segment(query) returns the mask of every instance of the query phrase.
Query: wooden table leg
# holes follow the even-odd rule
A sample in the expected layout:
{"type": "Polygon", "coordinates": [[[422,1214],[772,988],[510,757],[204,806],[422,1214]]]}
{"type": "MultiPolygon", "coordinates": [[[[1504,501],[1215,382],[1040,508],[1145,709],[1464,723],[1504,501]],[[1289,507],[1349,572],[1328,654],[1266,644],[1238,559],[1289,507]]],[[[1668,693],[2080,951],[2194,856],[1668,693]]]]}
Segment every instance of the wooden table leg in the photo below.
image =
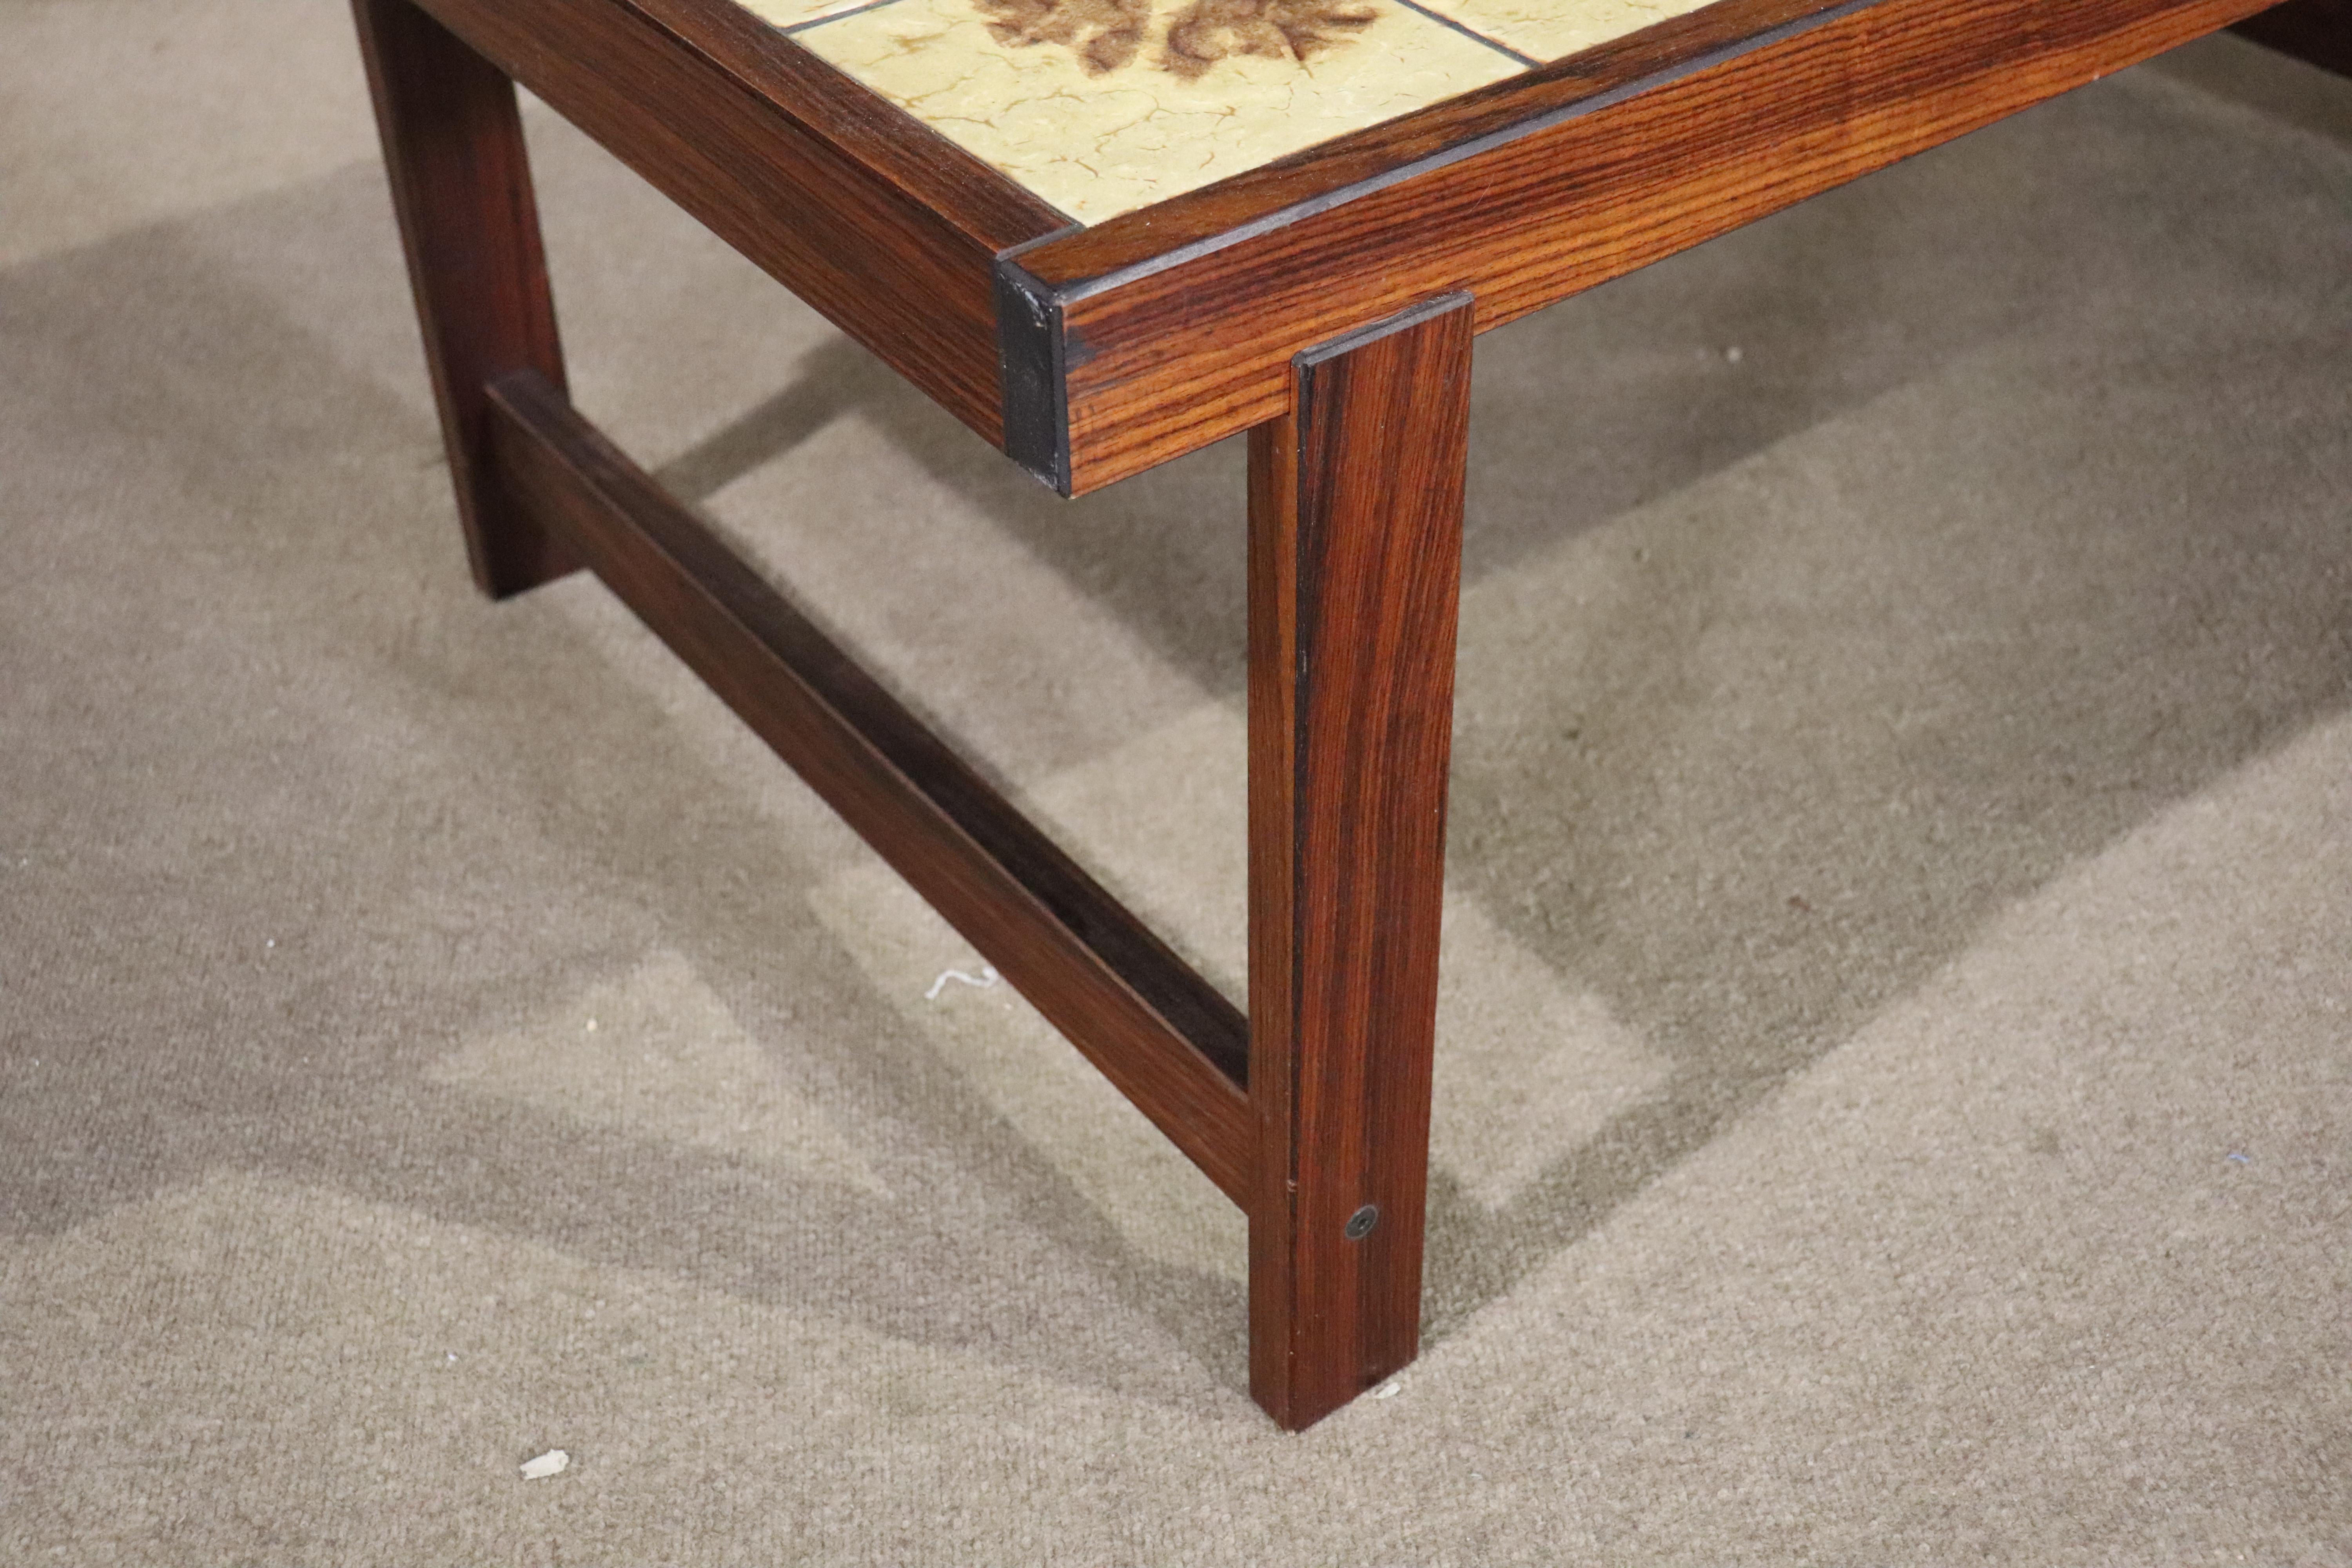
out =
{"type": "Polygon", "coordinates": [[[1409,1362],[1417,1352],[1431,1084],[1472,338],[1471,300],[1455,294],[1297,357],[1290,413],[1253,431],[1250,469],[1250,1092],[1257,1139],[1249,1225],[1252,1392],[1282,1426],[1302,1429],[1409,1362]]]}
{"type": "Polygon", "coordinates": [[[562,361],[513,85],[507,77],[409,0],[354,0],[354,9],[474,576],[486,594],[500,598],[565,574],[574,562],[501,490],[491,453],[487,383],[511,371],[534,370],[560,389],[564,384],[562,361]]]}

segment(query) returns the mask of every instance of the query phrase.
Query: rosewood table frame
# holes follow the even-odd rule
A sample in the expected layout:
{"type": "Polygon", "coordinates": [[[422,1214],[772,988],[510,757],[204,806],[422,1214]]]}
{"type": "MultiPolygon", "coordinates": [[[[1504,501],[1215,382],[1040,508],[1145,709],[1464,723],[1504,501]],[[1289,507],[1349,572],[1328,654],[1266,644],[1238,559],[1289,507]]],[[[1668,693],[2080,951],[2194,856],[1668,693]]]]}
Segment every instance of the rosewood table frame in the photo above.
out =
{"type": "MultiPolygon", "coordinates": [[[[1732,0],[1154,206],[1083,229],[726,0],[353,0],[475,578],[494,597],[586,567],[595,573],[1249,1215],[1251,1391],[1281,1426],[1305,1427],[1415,1354],[1472,335],[2257,11],[2251,0],[1732,0]],[[1231,434],[1249,431],[1249,995],[1246,1019],[570,405],[512,83],[523,83],[975,430],[1066,496],[1088,491],[1231,434]]],[[[2346,0],[2301,0],[2259,23],[2266,38],[2344,68],[2346,0]]]]}

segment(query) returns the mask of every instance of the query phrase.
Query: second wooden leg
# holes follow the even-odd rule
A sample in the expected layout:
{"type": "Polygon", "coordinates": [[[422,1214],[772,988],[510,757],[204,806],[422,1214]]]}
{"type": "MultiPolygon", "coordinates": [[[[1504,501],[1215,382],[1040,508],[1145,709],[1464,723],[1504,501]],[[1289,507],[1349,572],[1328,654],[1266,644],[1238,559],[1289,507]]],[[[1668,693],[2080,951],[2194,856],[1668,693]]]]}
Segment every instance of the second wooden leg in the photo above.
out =
{"type": "Polygon", "coordinates": [[[473,574],[483,592],[500,598],[564,574],[574,564],[499,488],[491,454],[487,383],[511,371],[532,370],[561,390],[564,373],[513,84],[499,70],[410,0],[354,0],[354,8],[473,574]]]}
{"type": "Polygon", "coordinates": [[[1291,414],[1252,433],[1250,484],[1250,1090],[1258,1139],[1249,1215],[1252,1394],[1285,1428],[1302,1429],[1406,1363],[1416,1354],[1471,351],[1471,301],[1453,295],[1297,357],[1291,414]]]}

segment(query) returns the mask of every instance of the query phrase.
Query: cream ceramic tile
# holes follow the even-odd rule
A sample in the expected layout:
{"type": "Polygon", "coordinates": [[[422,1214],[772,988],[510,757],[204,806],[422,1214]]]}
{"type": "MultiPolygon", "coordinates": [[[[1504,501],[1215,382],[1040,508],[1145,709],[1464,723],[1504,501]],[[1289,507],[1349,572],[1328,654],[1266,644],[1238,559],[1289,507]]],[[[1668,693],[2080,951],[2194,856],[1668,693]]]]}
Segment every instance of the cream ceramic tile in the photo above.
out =
{"type": "Polygon", "coordinates": [[[1707,5],[1712,0],[1419,0],[1423,6],[1521,53],[1547,61],[1561,58],[1707,5]]]}
{"type": "Polygon", "coordinates": [[[1391,0],[898,0],[797,32],[799,41],[1082,222],[1097,222],[1521,71],[1522,60],[1391,0]]]}

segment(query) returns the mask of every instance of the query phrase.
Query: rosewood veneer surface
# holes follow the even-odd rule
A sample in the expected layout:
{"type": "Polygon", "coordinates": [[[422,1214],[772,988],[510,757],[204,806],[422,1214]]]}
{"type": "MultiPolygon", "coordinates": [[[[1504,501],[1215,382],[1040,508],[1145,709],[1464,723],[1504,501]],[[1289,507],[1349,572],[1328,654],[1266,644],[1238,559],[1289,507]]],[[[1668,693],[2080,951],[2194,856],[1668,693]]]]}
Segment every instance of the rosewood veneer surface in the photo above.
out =
{"type": "MultiPolygon", "coordinates": [[[[497,595],[588,565],[1250,1216],[1251,1390],[1286,1427],[1311,1424],[1416,1352],[1470,361],[1474,335],[2254,13],[2248,0],[355,0],[475,574],[497,595]],[[1250,993],[1245,1017],[570,405],[510,79],[531,89],[1039,479],[1076,496],[1238,432],[1250,432],[1250,993]]],[[[2299,0],[2247,30],[2340,69],[2345,0],[2299,0]]]]}

